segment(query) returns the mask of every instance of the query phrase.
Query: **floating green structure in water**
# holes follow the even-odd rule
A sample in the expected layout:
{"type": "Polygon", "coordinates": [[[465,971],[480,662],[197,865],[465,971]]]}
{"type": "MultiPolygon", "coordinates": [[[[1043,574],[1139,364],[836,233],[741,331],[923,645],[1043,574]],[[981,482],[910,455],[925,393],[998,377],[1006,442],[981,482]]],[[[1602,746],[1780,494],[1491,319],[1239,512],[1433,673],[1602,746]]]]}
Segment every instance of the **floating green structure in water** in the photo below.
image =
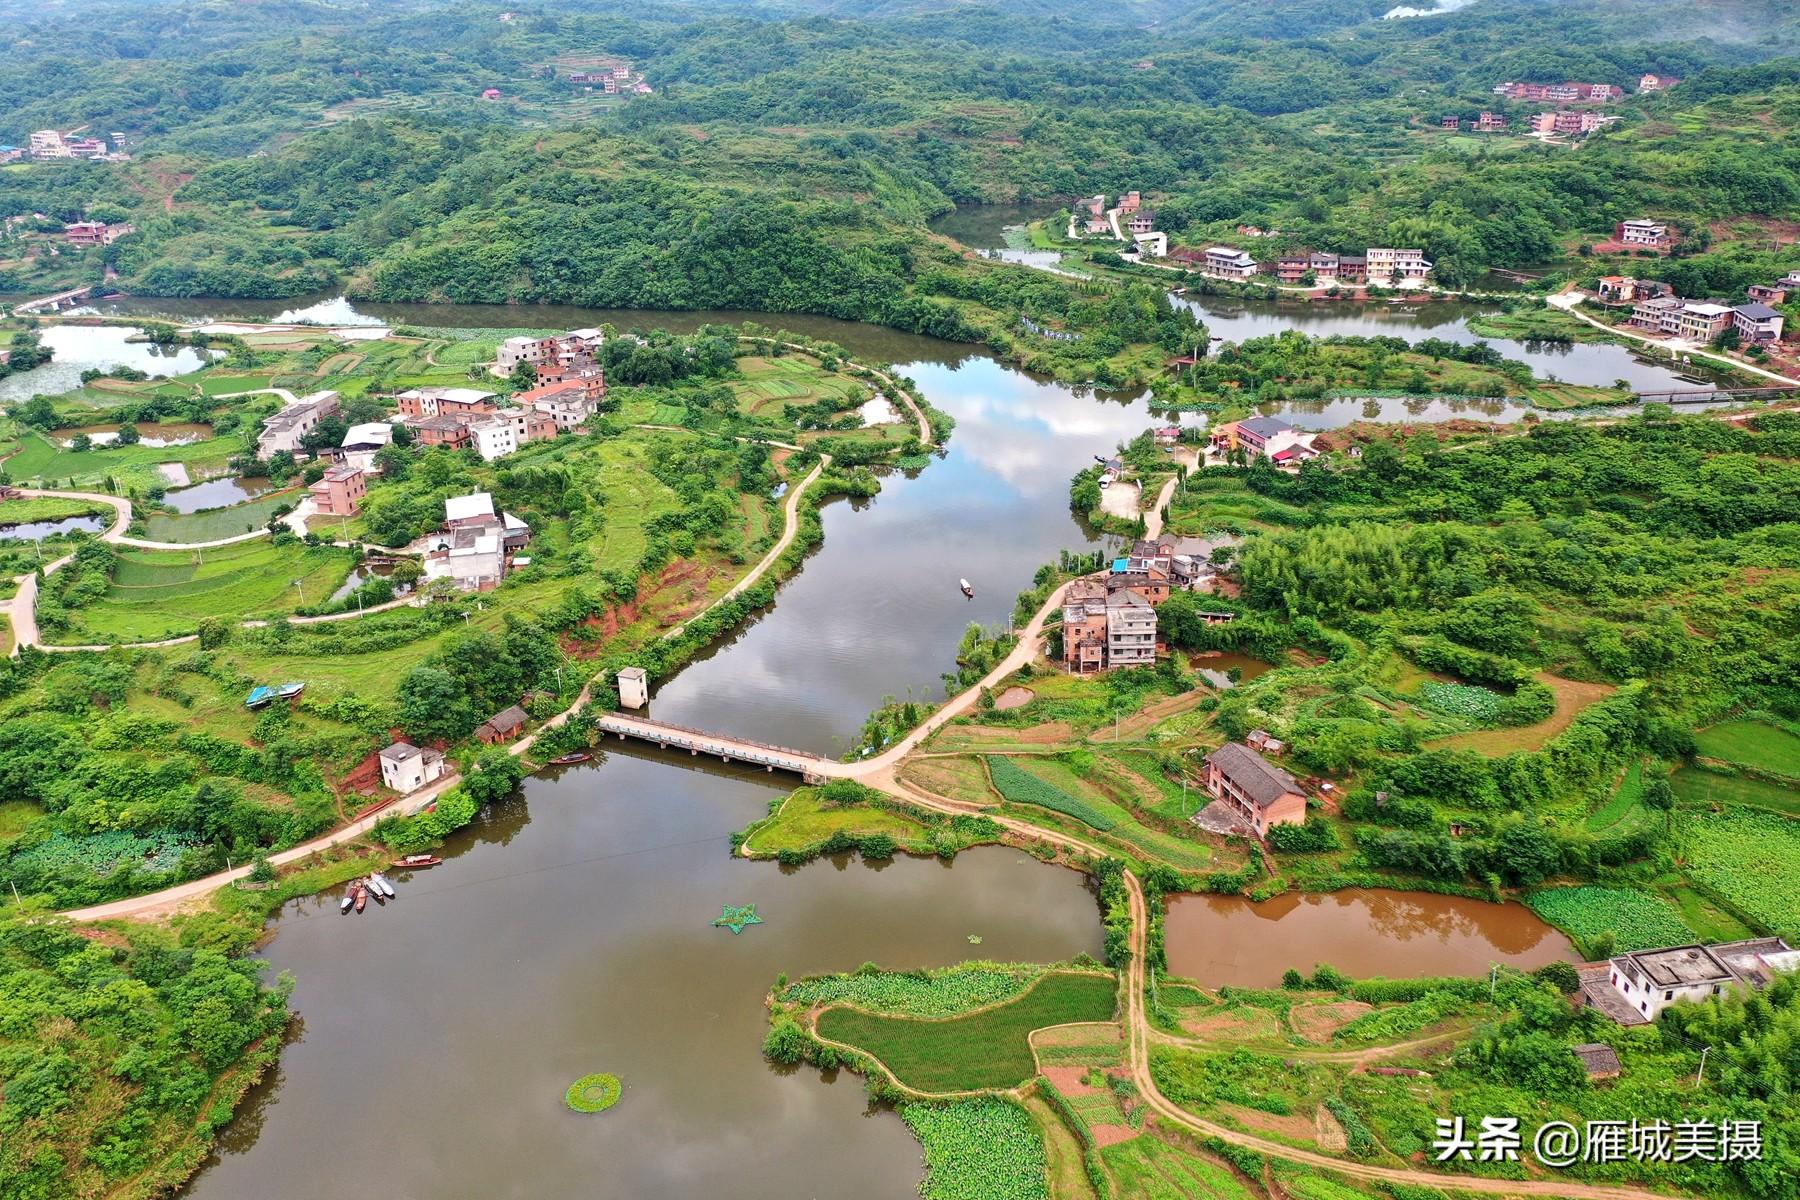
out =
{"type": "Polygon", "coordinates": [[[726,927],[735,935],[740,934],[749,925],[762,923],[762,919],[758,915],[754,904],[739,906],[723,905],[721,915],[713,921],[714,927],[726,927]]]}
{"type": "Polygon", "coordinates": [[[595,1113],[604,1111],[616,1104],[622,1093],[622,1082],[616,1075],[609,1073],[595,1073],[584,1077],[571,1084],[565,1095],[566,1104],[572,1110],[585,1113],[595,1113]]]}

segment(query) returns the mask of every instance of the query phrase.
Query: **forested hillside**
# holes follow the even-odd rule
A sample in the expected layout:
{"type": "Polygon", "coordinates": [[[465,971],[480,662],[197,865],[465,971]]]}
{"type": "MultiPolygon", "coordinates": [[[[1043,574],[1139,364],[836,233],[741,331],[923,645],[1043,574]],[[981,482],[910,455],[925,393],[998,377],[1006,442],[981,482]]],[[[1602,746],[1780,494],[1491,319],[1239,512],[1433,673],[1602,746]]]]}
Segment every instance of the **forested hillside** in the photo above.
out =
{"type": "Polygon", "coordinates": [[[1692,294],[1734,289],[1784,263],[1779,224],[1800,208],[1800,58],[1800,15],[1786,2],[1488,0],[1442,15],[1382,21],[1380,3],[1153,3],[1103,12],[1040,3],[622,7],[582,3],[504,13],[476,4],[339,7],[285,0],[271,5],[91,6],[93,22],[25,18],[0,80],[17,102],[0,125],[0,141],[45,125],[121,133],[134,162],[22,163],[0,169],[0,212],[134,222],[137,235],[82,253],[0,253],[0,293],[101,280],[109,266],[138,294],[290,296],[336,286],[379,299],[558,301],[594,305],[802,309],[991,342],[1025,312],[1067,317],[1084,305],[1066,281],[996,282],[1017,272],[968,261],[925,234],[925,221],[958,205],[1141,190],[1176,243],[1205,244],[1248,222],[1283,232],[1258,250],[1417,244],[1436,262],[1439,283],[1469,287],[1491,267],[1560,265],[1579,272],[1579,253],[1623,219],[1651,213],[1684,232],[1665,277],[1692,294]],[[1534,107],[1496,99],[1493,83],[1515,78],[1612,82],[1632,92],[1644,71],[1682,78],[1679,88],[1612,104],[1620,120],[1577,145],[1441,136],[1439,114],[1496,108],[1522,123],[1534,107]],[[572,64],[626,64],[651,90],[623,99],[569,82],[572,64]]]}

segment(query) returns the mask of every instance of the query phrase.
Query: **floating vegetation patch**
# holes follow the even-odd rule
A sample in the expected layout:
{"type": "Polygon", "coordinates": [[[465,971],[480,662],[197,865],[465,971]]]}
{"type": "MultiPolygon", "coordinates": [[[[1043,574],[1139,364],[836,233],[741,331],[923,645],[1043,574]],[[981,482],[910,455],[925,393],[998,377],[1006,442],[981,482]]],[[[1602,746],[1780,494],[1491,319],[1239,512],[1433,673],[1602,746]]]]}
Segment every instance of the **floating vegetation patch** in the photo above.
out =
{"type": "Polygon", "coordinates": [[[617,1103],[622,1093],[622,1082],[616,1075],[609,1073],[595,1073],[582,1077],[569,1086],[565,1095],[566,1104],[572,1110],[585,1113],[597,1113],[607,1110],[617,1103]]]}
{"type": "Polygon", "coordinates": [[[728,928],[735,935],[740,934],[749,925],[763,923],[753,904],[738,906],[723,905],[721,915],[713,921],[713,926],[728,928]]]}

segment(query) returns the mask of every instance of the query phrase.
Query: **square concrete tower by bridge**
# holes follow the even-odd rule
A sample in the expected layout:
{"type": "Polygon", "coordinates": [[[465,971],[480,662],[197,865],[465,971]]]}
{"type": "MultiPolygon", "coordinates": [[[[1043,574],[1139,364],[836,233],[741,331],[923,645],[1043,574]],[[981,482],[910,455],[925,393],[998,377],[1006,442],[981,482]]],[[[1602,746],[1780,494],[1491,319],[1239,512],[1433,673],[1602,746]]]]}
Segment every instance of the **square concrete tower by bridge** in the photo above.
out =
{"type": "Polygon", "coordinates": [[[635,666],[619,669],[616,679],[621,705],[628,708],[642,709],[648,702],[647,673],[644,668],[635,666]]]}

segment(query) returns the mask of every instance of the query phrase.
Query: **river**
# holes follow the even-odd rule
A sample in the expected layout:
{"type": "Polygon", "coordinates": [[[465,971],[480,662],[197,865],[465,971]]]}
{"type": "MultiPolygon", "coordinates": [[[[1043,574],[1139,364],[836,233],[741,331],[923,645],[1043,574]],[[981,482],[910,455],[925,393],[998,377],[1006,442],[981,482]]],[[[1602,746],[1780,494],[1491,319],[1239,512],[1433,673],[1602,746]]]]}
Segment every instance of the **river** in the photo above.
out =
{"type": "MultiPolygon", "coordinates": [[[[917,1191],[918,1149],[897,1118],[866,1119],[860,1081],[773,1070],[761,1059],[762,995],[778,974],[849,969],[868,959],[899,968],[946,964],[971,956],[1044,960],[1100,950],[1099,914],[1081,878],[1006,849],[982,848],[946,866],[933,861],[819,862],[793,872],[729,857],[727,836],[764,812],[788,781],[641,751],[613,750],[594,764],[536,778],[444,848],[445,865],[402,882],[399,899],[359,917],[339,917],[333,895],[292,903],[272,923],[271,968],[293,972],[301,1031],[189,1190],[194,1198],[292,1200],[378,1188],[388,1197],[604,1196],[905,1197],[917,1191]],[[562,1089],[580,1074],[605,1070],[623,1077],[625,1099],[603,1117],[578,1117],[562,1108],[562,1089]],[[724,904],[755,903],[765,921],[736,937],[709,924],[724,904]]],[[[1103,398],[1024,375],[979,350],[827,319],[738,313],[660,313],[360,305],[331,313],[427,326],[691,327],[743,318],[833,339],[864,361],[893,365],[958,422],[944,455],[920,472],[889,471],[879,497],[824,507],[825,543],[780,590],[776,604],[655,690],[649,710],[658,718],[837,755],[885,695],[937,696],[966,623],[1001,624],[1038,564],[1098,540],[1068,513],[1067,480],[1076,468],[1152,421],[1143,399],[1103,398]],[[963,575],[976,586],[973,601],[956,590],[963,575]]],[[[1264,907],[1234,918],[1266,962],[1311,967],[1316,934],[1264,907]]],[[[1395,974],[1481,969],[1417,939],[1395,974]]],[[[1336,908],[1338,944],[1392,941],[1397,931],[1336,908]]],[[[272,318],[275,305],[159,305],[173,315],[272,318]]],[[[1186,917],[1170,918],[1171,947],[1184,936],[1186,917]]],[[[1538,925],[1538,936],[1554,954],[1562,939],[1538,925]]],[[[1504,911],[1463,901],[1475,915],[1504,911]]]]}

